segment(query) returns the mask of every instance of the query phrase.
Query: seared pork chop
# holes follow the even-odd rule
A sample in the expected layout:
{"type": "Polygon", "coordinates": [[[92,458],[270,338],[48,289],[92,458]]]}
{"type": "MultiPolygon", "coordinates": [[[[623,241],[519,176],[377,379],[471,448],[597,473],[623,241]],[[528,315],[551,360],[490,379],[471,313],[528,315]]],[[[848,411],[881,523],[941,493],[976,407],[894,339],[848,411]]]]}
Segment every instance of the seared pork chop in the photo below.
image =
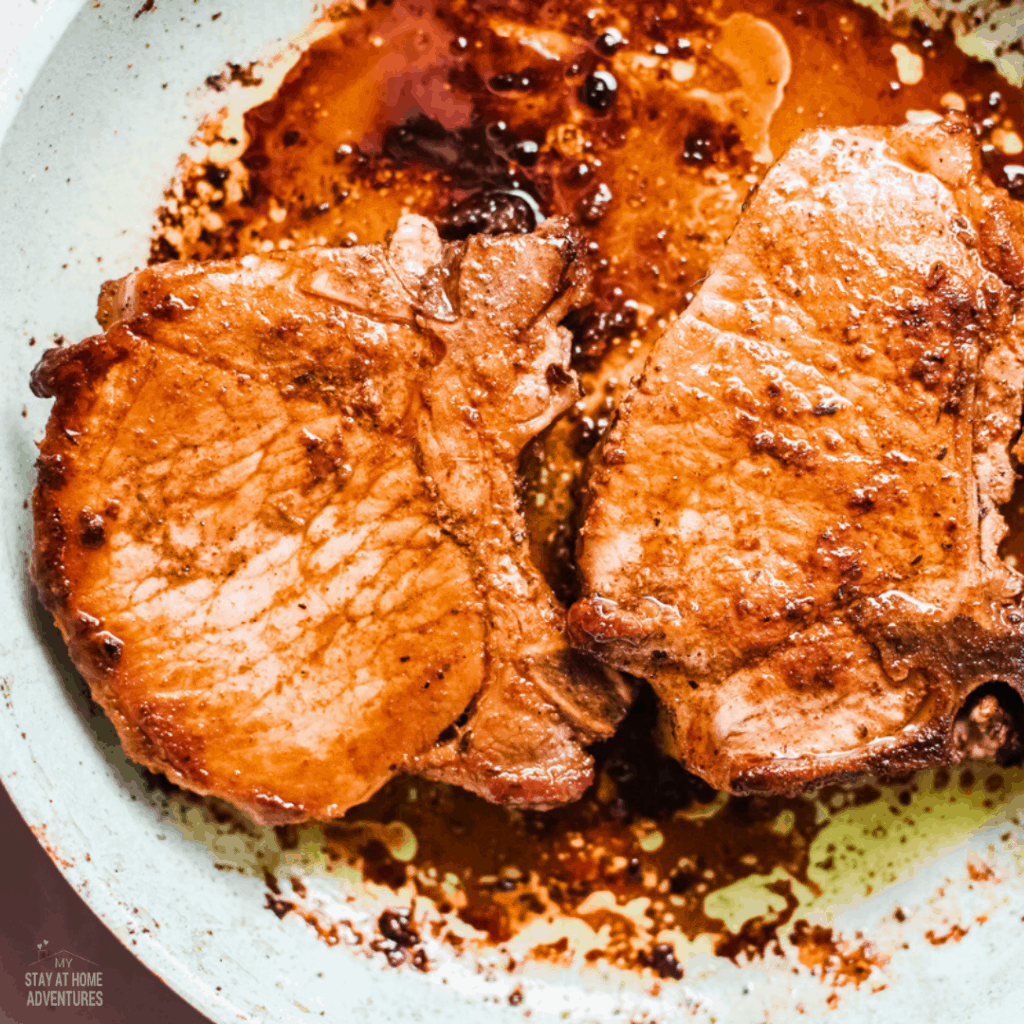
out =
{"type": "Polygon", "coordinates": [[[33,576],[79,667],[134,759],[192,790],[226,797],[266,824],[338,816],[403,770],[456,782],[495,801],[542,807],[576,798],[592,778],[591,760],[582,745],[610,733],[630,698],[622,679],[595,668],[566,644],[563,613],[531,563],[514,487],[521,448],[575,400],[579,384],[568,370],[569,334],[558,322],[586,295],[587,279],[565,226],[553,221],[531,236],[480,237],[444,246],[429,221],[406,216],[388,245],[275,254],[207,264],[171,263],[153,266],[105,287],[98,315],[106,333],[46,354],[32,378],[36,394],[57,398],[40,452],[33,576]]]}
{"type": "Polygon", "coordinates": [[[1024,280],[1022,209],[983,177],[967,125],[950,120],[938,125],[813,131],[798,139],[754,194],[722,258],[687,311],[658,340],[599,455],[578,553],[585,595],[570,611],[570,629],[577,643],[607,663],[650,679],[664,705],[667,744],[691,771],[734,793],[789,791],[856,772],[909,770],[953,759],[965,747],[954,720],[971,691],[995,679],[1024,692],[1024,633],[1020,605],[1024,580],[997,555],[1006,528],[998,507],[1010,498],[1014,476],[1009,450],[1019,430],[1024,362],[1019,306],[1024,280]]]}

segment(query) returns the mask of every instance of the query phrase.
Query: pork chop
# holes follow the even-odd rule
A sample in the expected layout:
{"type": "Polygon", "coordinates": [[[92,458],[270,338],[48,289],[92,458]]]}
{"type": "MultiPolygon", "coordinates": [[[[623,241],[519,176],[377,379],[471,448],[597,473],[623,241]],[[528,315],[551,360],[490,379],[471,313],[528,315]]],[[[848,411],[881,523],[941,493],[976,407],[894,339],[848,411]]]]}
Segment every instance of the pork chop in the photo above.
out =
{"type": "Polygon", "coordinates": [[[35,500],[34,578],[94,696],[114,722],[129,756],[191,790],[227,798],[265,824],[334,817],[368,797],[396,772],[413,771],[460,784],[496,802],[544,807],[576,798],[592,778],[591,759],[582,746],[611,732],[629,700],[628,687],[569,648],[562,610],[531,563],[515,492],[516,461],[523,446],[576,399],[579,385],[569,369],[569,334],[558,322],[587,294],[587,277],[565,224],[550,222],[530,236],[481,237],[443,246],[429,220],[405,216],[387,246],[315,249],[211,263],[157,264],[104,287],[98,318],[106,333],[46,354],[32,377],[35,393],[57,398],[41,448],[35,500]]]}
{"type": "Polygon", "coordinates": [[[585,596],[569,612],[575,642],[607,663],[648,678],[664,703],[667,744],[691,771],[734,793],[789,791],[866,771],[893,772],[937,764],[959,756],[954,720],[972,690],[996,680],[1024,692],[1023,579],[997,555],[1006,528],[998,507],[1010,498],[1014,477],[1010,449],[1020,429],[1024,353],[1019,307],[1024,281],[1022,208],[984,178],[967,124],[954,120],[935,125],[808,132],[776,164],[753,196],[722,257],[687,311],[657,341],[599,455],[578,551],[585,596]]]}

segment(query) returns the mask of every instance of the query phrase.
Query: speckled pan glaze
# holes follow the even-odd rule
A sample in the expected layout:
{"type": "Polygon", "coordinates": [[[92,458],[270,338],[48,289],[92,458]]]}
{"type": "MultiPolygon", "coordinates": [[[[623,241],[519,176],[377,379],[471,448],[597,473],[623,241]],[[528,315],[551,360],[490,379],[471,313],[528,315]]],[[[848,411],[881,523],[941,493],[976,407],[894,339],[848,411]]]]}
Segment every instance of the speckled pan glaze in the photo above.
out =
{"type": "MultiPolygon", "coordinates": [[[[35,600],[27,573],[31,521],[23,503],[32,486],[35,449],[48,409],[29,395],[28,374],[42,347],[59,333],[74,339],[91,333],[98,285],[145,262],[155,207],[199,119],[222,100],[198,85],[228,60],[243,63],[280,52],[315,13],[308,0],[161,0],[138,18],[139,0],[57,0],[37,5],[10,5],[15,20],[38,18],[0,82],[0,217],[6,244],[0,252],[0,339],[5,355],[0,407],[0,776],[30,825],[67,878],[124,943],[191,1003],[216,1021],[362,1020],[491,1022],[532,1020],[781,1022],[793,1020],[1005,1022],[1020,1020],[1024,849],[1024,773],[1011,773],[1012,794],[985,808],[979,799],[956,798],[918,834],[909,856],[863,842],[866,821],[837,813],[829,840],[862,843],[861,869],[812,901],[844,937],[859,933],[893,955],[860,987],[793,971],[794,952],[740,968],[697,947],[687,961],[685,981],[652,985],[649,978],[536,964],[514,975],[486,970],[494,953],[443,961],[428,973],[387,968],[384,958],[348,947],[344,927],[329,945],[297,914],[268,914],[262,866],[304,879],[301,910],[320,921],[347,920],[357,930],[388,901],[341,871],[326,873],[311,841],[282,852],[272,831],[233,832],[201,810],[155,790],[124,757],[109,722],[93,713],[71,670],[59,637],[35,600]],[[868,879],[874,857],[888,865],[884,888],[868,879]],[[934,943],[956,926],[968,929],[959,942],[934,943]],[[507,996],[518,989],[523,1001],[511,1006],[507,996]]],[[[1024,6],[1009,5],[966,44],[977,54],[1024,31],[1024,6]]],[[[721,916],[750,914],[750,900],[764,902],[764,888],[718,894],[721,916]]],[[[1019,83],[1019,55],[1010,54],[1000,69],[1019,83]]]]}

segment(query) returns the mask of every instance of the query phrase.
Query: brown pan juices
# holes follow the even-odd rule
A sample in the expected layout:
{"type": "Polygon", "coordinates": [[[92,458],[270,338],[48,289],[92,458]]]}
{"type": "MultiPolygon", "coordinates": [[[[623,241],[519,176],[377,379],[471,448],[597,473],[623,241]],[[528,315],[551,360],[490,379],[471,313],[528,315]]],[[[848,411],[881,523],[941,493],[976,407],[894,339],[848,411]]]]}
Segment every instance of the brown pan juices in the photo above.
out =
{"type": "MultiPolygon", "coordinates": [[[[336,28],[310,46],[271,99],[244,115],[248,142],[239,161],[188,166],[176,194],[162,211],[150,261],[211,258],[312,245],[341,246],[381,241],[403,211],[427,215],[450,240],[478,232],[525,232],[549,215],[568,215],[585,235],[595,275],[592,304],[569,319],[584,395],[573,410],[533,444],[522,461],[521,493],[536,559],[565,603],[577,596],[573,554],[579,489],[587,458],[654,337],[684,309],[731,232],[745,200],[770,165],[802,130],[819,125],[895,124],[957,108],[970,117],[994,182],[1024,194],[1024,98],[992,69],[963,55],[951,38],[907,21],[888,24],[860,6],[831,0],[728,0],[707,4],[485,2],[395,3],[330,11],[336,28]]],[[[796,920],[792,879],[807,887],[811,842],[837,809],[879,798],[873,785],[823,792],[815,799],[723,799],[655,748],[656,707],[646,691],[615,738],[595,748],[598,780],[580,803],[545,813],[504,810],[454,788],[398,778],[338,826],[325,826],[329,855],[360,865],[367,878],[394,887],[407,883],[500,944],[537,915],[575,912],[607,891],[621,904],[643,899],[646,917],[691,939],[710,932],[720,955],[764,954],[786,936],[812,964],[832,933],[796,920]],[[735,881],[780,870],[787,877],[767,883],[781,909],[731,930],[705,912],[706,895],[735,881]],[[411,863],[394,858],[381,842],[353,840],[352,821],[406,823],[418,841],[411,863]],[[461,884],[457,906],[442,883],[454,874],[461,884]]],[[[682,973],[670,946],[636,949],[621,916],[611,915],[608,945],[587,958],[649,967],[665,979],[682,973]]],[[[1024,550],[1015,538],[1006,553],[1024,550]]]]}

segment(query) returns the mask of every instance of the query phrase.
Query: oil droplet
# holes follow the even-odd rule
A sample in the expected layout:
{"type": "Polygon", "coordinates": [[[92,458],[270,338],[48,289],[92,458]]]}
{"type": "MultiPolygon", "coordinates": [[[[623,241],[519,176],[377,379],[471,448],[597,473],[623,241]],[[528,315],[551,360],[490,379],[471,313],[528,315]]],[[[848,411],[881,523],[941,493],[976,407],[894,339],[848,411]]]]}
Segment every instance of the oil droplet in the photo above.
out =
{"type": "Polygon", "coordinates": [[[410,861],[416,856],[418,844],[415,834],[408,825],[400,821],[394,821],[387,826],[385,832],[385,844],[389,852],[394,859],[404,863],[410,861]]]}
{"type": "Polygon", "coordinates": [[[649,853],[654,852],[661,848],[664,842],[664,837],[660,831],[653,831],[641,839],[639,843],[642,850],[649,853]]]}
{"type": "Polygon", "coordinates": [[[913,53],[904,43],[896,43],[891,47],[891,51],[896,61],[898,78],[903,85],[915,85],[921,82],[924,76],[924,60],[920,55],[913,53]]]}

